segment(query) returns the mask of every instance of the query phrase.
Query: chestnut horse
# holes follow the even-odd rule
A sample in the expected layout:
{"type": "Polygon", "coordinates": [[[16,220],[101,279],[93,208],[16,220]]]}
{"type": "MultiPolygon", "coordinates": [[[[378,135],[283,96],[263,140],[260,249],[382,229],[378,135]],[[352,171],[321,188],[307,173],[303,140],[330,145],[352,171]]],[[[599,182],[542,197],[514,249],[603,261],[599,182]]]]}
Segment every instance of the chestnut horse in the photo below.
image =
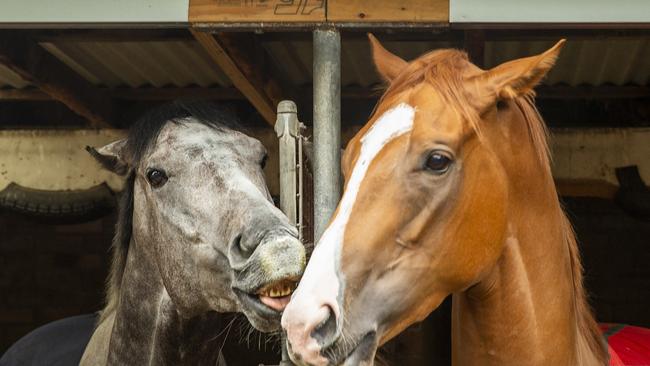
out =
{"type": "Polygon", "coordinates": [[[333,218],[316,247],[302,279],[282,318],[293,360],[300,364],[372,364],[376,348],[437,308],[444,298],[453,293],[452,328],[452,359],[454,365],[605,365],[609,355],[585,297],[581,264],[574,234],[559,202],[550,167],[546,128],[533,103],[533,89],[552,67],[564,43],[564,39],[542,54],[511,61],[485,71],[472,64],[464,52],[449,49],[435,50],[408,63],[387,51],[370,35],[375,65],[389,85],[370,120],[349,143],[341,160],[346,188],[333,218]]]}

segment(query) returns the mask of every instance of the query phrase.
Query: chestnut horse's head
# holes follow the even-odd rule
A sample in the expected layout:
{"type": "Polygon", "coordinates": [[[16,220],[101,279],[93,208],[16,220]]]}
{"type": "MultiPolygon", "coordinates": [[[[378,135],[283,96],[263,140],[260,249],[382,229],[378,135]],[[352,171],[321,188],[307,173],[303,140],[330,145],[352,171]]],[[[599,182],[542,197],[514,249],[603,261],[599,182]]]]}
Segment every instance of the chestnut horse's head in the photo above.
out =
{"type": "MultiPolygon", "coordinates": [[[[511,61],[485,72],[468,61],[466,54],[457,50],[436,50],[407,63],[386,50],[370,35],[375,64],[381,75],[390,84],[370,120],[349,143],[342,158],[345,190],[334,216],[315,249],[301,282],[283,316],[282,323],[287,332],[290,351],[295,362],[319,365],[372,363],[376,348],[435,309],[447,295],[466,289],[479,281],[497,262],[506,238],[509,185],[507,170],[513,167],[508,155],[523,155],[510,143],[513,133],[506,123],[523,110],[516,108],[554,64],[564,40],[540,55],[511,61]]],[[[530,133],[515,137],[530,138],[537,147],[534,166],[548,169],[543,127],[527,127],[530,133]]]]}

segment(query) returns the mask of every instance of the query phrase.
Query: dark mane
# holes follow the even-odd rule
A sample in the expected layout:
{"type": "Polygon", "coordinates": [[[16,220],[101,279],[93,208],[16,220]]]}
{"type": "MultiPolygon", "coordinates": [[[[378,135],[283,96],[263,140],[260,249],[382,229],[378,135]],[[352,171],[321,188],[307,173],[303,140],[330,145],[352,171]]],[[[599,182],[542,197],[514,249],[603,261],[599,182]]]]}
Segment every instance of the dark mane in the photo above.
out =
{"type": "MultiPolygon", "coordinates": [[[[167,123],[181,123],[188,118],[218,130],[243,130],[235,115],[220,105],[207,102],[195,101],[188,102],[182,101],[176,101],[151,110],[138,119],[130,128],[126,138],[125,153],[131,168],[138,166],[142,158],[149,148],[155,143],[160,132],[167,123]]],[[[118,204],[118,215],[115,235],[112,242],[112,261],[106,288],[106,304],[100,315],[99,324],[114,310],[118,303],[121,283],[132,233],[133,205],[133,196],[135,175],[132,168],[127,177],[118,204]]]]}

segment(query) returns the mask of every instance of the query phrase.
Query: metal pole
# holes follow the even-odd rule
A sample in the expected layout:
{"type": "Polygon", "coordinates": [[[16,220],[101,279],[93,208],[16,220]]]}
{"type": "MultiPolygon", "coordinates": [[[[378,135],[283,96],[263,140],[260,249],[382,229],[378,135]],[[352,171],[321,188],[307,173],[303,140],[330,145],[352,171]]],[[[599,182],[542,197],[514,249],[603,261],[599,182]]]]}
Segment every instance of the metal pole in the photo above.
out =
{"type": "Polygon", "coordinates": [[[340,196],[340,157],[341,141],[340,94],[341,90],[340,79],[340,57],[341,45],[339,31],[333,28],[315,30],[313,34],[313,120],[313,151],[314,183],[314,237],[316,241],[320,238],[337,206],[340,196]]]}

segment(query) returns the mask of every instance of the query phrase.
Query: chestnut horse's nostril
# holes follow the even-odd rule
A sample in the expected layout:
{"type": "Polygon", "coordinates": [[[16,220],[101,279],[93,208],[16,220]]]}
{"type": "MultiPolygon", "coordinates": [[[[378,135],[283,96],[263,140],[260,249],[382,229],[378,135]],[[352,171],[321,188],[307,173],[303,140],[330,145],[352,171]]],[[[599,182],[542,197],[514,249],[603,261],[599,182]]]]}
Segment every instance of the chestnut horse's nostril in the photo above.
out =
{"type": "Polygon", "coordinates": [[[322,348],[326,348],[330,345],[335,342],[338,337],[337,326],[337,322],[336,317],[331,307],[326,305],[323,312],[326,312],[326,317],[324,317],[320,324],[315,327],[310,336],[315,339],[322,348]]]}

